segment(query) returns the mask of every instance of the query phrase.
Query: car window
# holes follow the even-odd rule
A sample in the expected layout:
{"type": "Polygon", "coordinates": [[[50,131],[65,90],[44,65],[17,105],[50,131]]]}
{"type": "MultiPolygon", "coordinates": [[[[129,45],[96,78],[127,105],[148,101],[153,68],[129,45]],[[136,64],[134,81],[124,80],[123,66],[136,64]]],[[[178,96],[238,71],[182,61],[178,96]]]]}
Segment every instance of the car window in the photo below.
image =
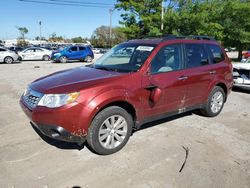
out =
{"type": "Polygon", "coordinates": [[[43,50],[41,49],[35,49],[35,52],[43,52],[43,50]]]}
{"type": "Polygon", "coordinates": [[[212,62],[213,63],[218,63],[224,60],[225,58],[223,53],[220,47],[216,45],[209,44],[207,45],[209,50],[212,62]]]}
{"type": "Polygon", "coordinates": [[[23,52],[27,53],[34,52],[34,49],[29,49],[23,52]]]}
{"type": "Polygon", "coordinates": [[[77,47],[71,47],[70,50],[73,51],[77,51],[77,47]]]}
{"type": "Polygon", "coordinates": [[[0,47],[0,51],[7,51],[5,49],[1,48],[0,47]]]}
{"type": "Polygon", "coordinates": [[[168,72],[172,71],[179,70],[182,68],[181,59],[181,45],[179,44],[175,44],[173,45],[169,45],[162,48],[161,49],[156,55],[151,62],[151,73],[156,74],[154,73],[168,72]]]}
{"type": "Polygon", "coordinates": [[[80,51],[82,51],[86,49],[85,47],[81,47],[80,45],[79,50],[80,51]]]}
{"type": "Polygon", "coordinates": [[[197,67],[209,64],[208,55],[205,49],[203,44],[185,44],[185,48],[187,64],[187,68],[190,68],[197,67]]]}

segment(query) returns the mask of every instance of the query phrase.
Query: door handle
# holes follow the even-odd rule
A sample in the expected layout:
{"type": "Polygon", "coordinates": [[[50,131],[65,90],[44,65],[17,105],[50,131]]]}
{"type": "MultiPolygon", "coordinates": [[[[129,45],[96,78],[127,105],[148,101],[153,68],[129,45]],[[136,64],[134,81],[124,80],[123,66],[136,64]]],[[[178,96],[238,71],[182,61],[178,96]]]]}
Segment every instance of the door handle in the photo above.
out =
{"type": "Polygon", "coordinates": [[[188,79],[188,76],[181,76],[177,79],[180,80],[184,80],[188,79]]]}
{"type": "Polygon", "coordinates": [[[216,71],[214,69],[213,71],[209,71],[209,74],[214,75],[212,74],[216,74],[216,71]]]}

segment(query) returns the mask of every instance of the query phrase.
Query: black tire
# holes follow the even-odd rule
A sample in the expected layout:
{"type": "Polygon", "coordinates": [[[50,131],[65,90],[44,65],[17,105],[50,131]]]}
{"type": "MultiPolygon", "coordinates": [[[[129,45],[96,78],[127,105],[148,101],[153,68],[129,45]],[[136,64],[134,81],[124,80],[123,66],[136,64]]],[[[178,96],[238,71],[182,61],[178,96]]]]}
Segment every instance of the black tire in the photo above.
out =
{"type": "Polygon", "coordinates": [[[50,59],[51,58],[47,55],[44,55],[43,58],[44,61],[49,61],[50,59]]]}
{"type": "MultiPolygon", "coordinates": [[[[112,106],[104,109],[96,115],[91,124],[88,130],[87,141],[89,145],[97,154],[104,155],[108,155],[116,152],[123,148],[129,139],[130,135],[131,136],[133,124],[133,120],[131,115],[125,110],[124,109],[117,106],[112,106]],[[105,128],[105,123],[106,121],[110,122],[109,119],[113,117],[120,118],[122,119],[121,123],[119,123],[120,125],[124,123],[124,121],[127,125],[126,134],[123,136],[120,135],[120,138],[123,137],[121,142],[120,140],[115,137],[120,133],[114,132],[111,131],[116,128],[113,126],[112,130],[109,130],[109,134],[108,132],[102,134],[104,135],[100,136],[104,126],[105,128]],[[110,146],[112,146],[112,140],[113,138],[113,143],[119,144],[120,145],[114,146],[114,144],[113,144],[114,148],[108,148],[104,146],[103,147],[105,141],[108,145],[110,141],[110,146]],[[103,143],[101,140],[101,136],[105,136],[104,134],[105,134],[109,136],[106,136],[106,141],[105,138],[103,143]]],[[[116,123],[120,120],[118,118],[114,123],[115,125],[119,127],[116,123]]],[[[108,130],[108,126],[106,130],[107,132],[108,130]]],[[[113,123],[111,122],[110,126],[113,123]]]]}
{"type": "Polygon", "coordinates": [[[207,102],[204,107],[204,108],[200,110],[201,114],[208,117],[214,117],[218,115],[222,110],[225,102],[225,94],[224,90],[220,87],[219,86],[215,86],[213,90],[211,92],[208,98],[207,102]],[[215,101],[217,102],[213,102],[216,96],[217,95],[220,94],[222,98],[222,100],[220,97],[221,102],[215,101]],[[214,103],[218,105],[217,107],[219,109],[215,110],[216,108],[213,108],[213,103],[214,103]]]}
{"type": "Polygon", "coordinates": [[[92,62],[93,58],[90,56],[86,56],[84,60],[86,62],[92,62]]]}
{"type": "Polygon", "coordinates": [[[7,64],[10,64],[14,62],[14,59],[12,57],[8,56],[4,58],[4,62],[7,64]]]}
{"type": "Polygon", "coordinates": [[[66,63],[67,61],[67,57],[65,56],[61,56],[59,60],[60,60],[61,63],[66,63]]]}

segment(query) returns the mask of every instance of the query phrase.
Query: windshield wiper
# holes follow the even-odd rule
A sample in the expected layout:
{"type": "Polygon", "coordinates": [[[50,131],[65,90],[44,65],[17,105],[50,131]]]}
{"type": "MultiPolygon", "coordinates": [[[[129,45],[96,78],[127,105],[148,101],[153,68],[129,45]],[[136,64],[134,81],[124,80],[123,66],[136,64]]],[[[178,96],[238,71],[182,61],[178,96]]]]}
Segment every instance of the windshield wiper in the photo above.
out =
{"type": "Polygon", "coordinates": [[[95,66],[94,68],[102,70],[111,71],[113,71],[117,72],[117,70],[109,67],[101,66],[95,66]]]}

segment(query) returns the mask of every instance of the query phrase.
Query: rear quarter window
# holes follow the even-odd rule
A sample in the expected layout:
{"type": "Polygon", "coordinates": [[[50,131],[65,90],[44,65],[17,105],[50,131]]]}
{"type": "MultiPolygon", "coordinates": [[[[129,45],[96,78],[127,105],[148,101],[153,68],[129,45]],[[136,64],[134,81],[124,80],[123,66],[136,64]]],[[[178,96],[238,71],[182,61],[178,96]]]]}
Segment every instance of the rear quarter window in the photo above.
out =
{"type": "Polygon", "coordinates": [[[207,43],[207,47],[210,55],[210,58],[213,64],[218,63],[219,63],[225,60],[225,58],[224,54],[222,50],[218,45],[208,44],[207,43]]]}

